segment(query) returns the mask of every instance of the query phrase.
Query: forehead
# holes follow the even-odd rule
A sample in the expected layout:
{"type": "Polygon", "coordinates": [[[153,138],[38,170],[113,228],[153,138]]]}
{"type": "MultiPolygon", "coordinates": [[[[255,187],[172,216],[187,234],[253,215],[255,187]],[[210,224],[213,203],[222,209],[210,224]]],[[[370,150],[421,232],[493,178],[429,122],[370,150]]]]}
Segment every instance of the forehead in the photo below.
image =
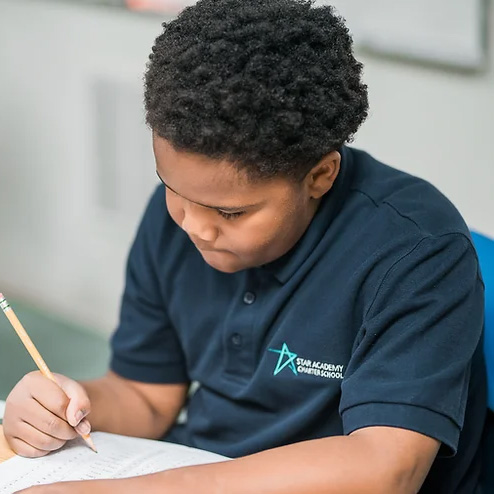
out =
{"type": "Polygon", "coordinates": [[[190,200],[207,204],[220,205],[228,207],[265,201],[266,197],[281,198],[292,192],[293,186],[287,179],[278,178],[266,180],[250,180],[244,170],[238,170],[232,163],[225,160],[215,160],[200,154],[177,150],[165,139],[153,136],[153,145],[158,173],[161,178],[171,189],[190,200]]]}

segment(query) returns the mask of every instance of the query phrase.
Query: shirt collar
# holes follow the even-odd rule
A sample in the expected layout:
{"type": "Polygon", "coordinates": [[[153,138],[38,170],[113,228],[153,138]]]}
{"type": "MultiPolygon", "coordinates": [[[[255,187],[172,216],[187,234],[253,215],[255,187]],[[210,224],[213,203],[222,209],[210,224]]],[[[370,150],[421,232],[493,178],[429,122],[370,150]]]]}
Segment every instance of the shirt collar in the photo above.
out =
{"type": "Polygon", "coordinates": [[[315,215],[304,234],[291,250],[281,257],[265,265],[260,268],[274,275],[280,283],[285,284],[295,273],[308,257],[326,233],[332,221],[340,210],[343,204],[349,190],[353,173],[353,158],[350,149],[344,146],[339,151],[341,155],[341,160],[340,171],[331,189],[323,197],[315,215]]]}

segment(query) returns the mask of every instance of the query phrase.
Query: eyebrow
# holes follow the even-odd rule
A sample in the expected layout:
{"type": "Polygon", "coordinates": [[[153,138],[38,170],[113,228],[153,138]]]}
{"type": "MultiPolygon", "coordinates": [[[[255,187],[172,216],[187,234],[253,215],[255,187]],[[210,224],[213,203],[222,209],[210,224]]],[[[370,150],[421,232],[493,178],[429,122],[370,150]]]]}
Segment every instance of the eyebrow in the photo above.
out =
{"type": "Polygon", "coordinates": [[[218,206],[207,205],[199,202],[188,199],[173,189],[168,185],[164,181],[159,174],[156,169],[156,174],[163,185],[168,189],[174,193],[187,200],[193,203],[209,209],[219,210],[227,212],[233,212],[246,209],[251,208],[259,204],[254,204],[234,207],[218,206]]]}

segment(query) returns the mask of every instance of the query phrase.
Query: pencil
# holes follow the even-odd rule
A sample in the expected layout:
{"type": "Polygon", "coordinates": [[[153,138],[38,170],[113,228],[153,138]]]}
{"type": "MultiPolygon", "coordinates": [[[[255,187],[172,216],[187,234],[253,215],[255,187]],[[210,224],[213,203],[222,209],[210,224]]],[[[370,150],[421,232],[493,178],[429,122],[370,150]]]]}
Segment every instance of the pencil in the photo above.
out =
{"type": "MultiPolygon", "coordinates": [[[[24,328],[1,292],[0,294],[0,306],[27,350],[43,375],[58,385],[57,381],[40,354],[24,328]]],[[[94,444],[89,434],[81,435],[82,437],[93,451],[97,452],[94,444]]]]}

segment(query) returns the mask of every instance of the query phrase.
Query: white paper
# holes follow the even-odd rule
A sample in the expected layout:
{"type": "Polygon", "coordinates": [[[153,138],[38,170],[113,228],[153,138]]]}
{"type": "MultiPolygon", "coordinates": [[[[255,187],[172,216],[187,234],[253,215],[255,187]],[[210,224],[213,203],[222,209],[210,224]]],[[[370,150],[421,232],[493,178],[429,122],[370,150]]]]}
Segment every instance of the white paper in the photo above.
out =
{"type": "Polygon", "coordinates": [[[133,438],[105,433],[91,433],[92,438],[98,450],[97,455],[80,439],[72,441],[59,451],[42,458],[30,459],[15,457],[0,465],[0,494],[8,494],[35,485],[52,483],[62,481],[120,478],[147,474],[173,468],[198,464],[212,463],[227,460],[227,458],[209,452],[170,443],[133,438]]]}

